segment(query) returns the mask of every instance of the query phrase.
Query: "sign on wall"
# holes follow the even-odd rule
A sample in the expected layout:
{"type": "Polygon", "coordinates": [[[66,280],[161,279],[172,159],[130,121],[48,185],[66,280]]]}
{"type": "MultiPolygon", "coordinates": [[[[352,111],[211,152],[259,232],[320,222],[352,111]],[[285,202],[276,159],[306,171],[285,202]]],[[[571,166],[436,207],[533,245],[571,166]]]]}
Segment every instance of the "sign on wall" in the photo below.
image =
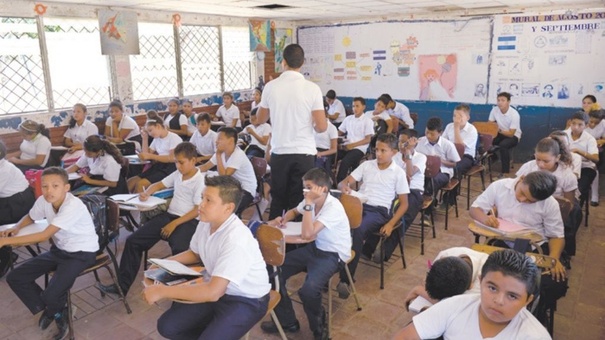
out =
{"type": "Polygon", "coordinates": [[[108,10],[99,10],[98,13],[101,48],[102,55],[137,55],[140,53],[139,48],[138,23],[136,12],[120,12],[108,10]]]}

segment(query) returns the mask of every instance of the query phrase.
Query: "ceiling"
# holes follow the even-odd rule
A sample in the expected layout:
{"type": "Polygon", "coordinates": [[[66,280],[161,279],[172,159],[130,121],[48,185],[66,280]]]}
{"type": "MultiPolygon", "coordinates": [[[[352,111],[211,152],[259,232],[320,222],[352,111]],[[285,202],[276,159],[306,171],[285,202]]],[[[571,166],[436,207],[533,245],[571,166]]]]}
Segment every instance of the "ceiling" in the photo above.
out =
{"type": "Polygon", "coordinates": [[[301,21],[347,20],[358,19],[366,17],[399,18],[407,16],[431,16],[501,14],[507,12],[517,12],[525,10],[565,9],[578,10],[586,8],[596,8],[605,6],[605,0],[406,0],[378,0],[374,1],[364,0],[86,0],[44,0],[44,2],[91,5],[127,8],[137,10],[153,10],[168,11],[174,13],[190,13],[239,17],[252,17],[278,20],[301,21]],[[263,9],[256,6],[270,5],[274,4],[289,6],[285,8],[275,9],[263,9]]]}

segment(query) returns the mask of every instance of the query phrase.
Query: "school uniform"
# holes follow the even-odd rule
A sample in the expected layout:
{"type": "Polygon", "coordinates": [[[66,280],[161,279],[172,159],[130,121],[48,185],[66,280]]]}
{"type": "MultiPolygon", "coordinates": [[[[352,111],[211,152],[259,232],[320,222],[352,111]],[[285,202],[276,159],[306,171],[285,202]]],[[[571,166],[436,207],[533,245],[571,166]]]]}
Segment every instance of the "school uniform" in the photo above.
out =
{"type": "MultiPolygon", "coordinates": [[[[80,169],[88,167],[89,171],[88,173],[91,178],[96,179],[104,180],[112,182],[117,182],[117,186],[113,188],[109,187],[107,191],[104,192],[105,195],[110,196],[116,194],[127,193],[127,187],[125,178],[121,176],[122,166],[116,161],[114,157],[108,154],[104,154],[96,158],[91,158],[84,156],[80,157],[76,163],[76,164],[80,169]]],[[[76,184],[72,189],[73,190],[80,186],[76,184]]],[[[80,185],[84,185],[83,181],[80,185]]]]}
{"type": "MultiPolygon", "coordinates": [[[[245,153],[249,157],[257,157],[264,158],[267,146],[262,144],[250,133],[250,143],[246,149],[245,153]]],[[[270,124],[265,123],[255,126],[251,124],[246,127],[245,131],[246,133],[248,129],[252,129],[258,136],[265,137],[271,135],[272,130],[270,124]]]]}
{"type": "Polygon", "coordinates": [[[22,160],[31,160],[37,158],[38,155],[44,154],[45,157],[41,165],[37,166],[29,165],[14,164],[24,173],[29,169],[40,169],[45,167],[49,159],[51,147],[51,142],[47,137],[40,133],[39,133],[31,140],[23,140],[20,146],[21,155],[18,157],[22,160]]]}
{"type": "Polygon", "coordinates": [[[49,251],[32,258],[10,272],[7,277],[7,282],[11,288],[33,315],[43,310],[48,317],[62,311],[67,301],[67,292],[81,272],[95,263],[96,253],[99,249],[98,238],[90,213],[84,203],[70,193],[67,193],[63,202],[58,211],[54,210],[52,204],[47,202],[42,195],[38,198],[29,213],[29,217],[34,220],[47,219],[48,223],[60,229],[52,237],[54,242],[49,251]],[[41,276],[51,271],[55,271],[44,291],[35,281],[41,276]]]}
{"type": "MultiPolygon", "coordinates": [[[[156,216],[147,222],[128,237],[126,241],[118,272],[119,283],[124,292],[128,291],[135,279],[139,270],[142,256],[144,252],[152,247],[162,239],[161,230],[170,222],[186,214],[201,203],[202,192],[204,188],[204,175],[198,170],[195,175],[184,181],[183,176],[178,170],[162,180],[162,184],[167,188],[174,188],[174,194],[167,211],[156,216]]],[[[173,255],[186,251],[199,221],[195,218],[179,225],[167,239],[173,255]]]]}
{"type": "MultiPolygon", "coordinates": [[[[405,174],[402,168],[393,161],[386,169],[380,170],[376,160],[371,160],[362,163],[350,175],[357,181],[363,181],[359,192],[363,195],[368,197],[368,201],[363,204],[363,217],[360,226],[352,231],[352,237],[353,239],[352,248],[355,252],[355,257],[349,264],[349,270],[353,278],[363,247],[364,254],[371,258],[380,238],[372,234],[378,232],[382,226],[390,220],[391,216],[390,210],[394,199],[402,194],[409,194],[409,188],[405,174]]],[[[340,278],[341,282],[349,282],[346,273],[343,269],[340,274],[340,278]]]]}
{"type": "Polygon", "coordinates": [[[270,163],[271,169],[280,169],[280,171],[274,171],[271,176],[271,192],[272,198],[269,218],[273,219],[281,215],[283,211],[294,207],[303,199],[302,176],[315,165],[316,147],[314,143],[312,111],[324,110],[322,93],[319,86],[305,79],[303,75],[299,72],[288,70],[283,72],[279,77],[267,83],[264,88],[260,106],[269,109],[272,126],[271,150],[272,154],[270,163]]]}
{"type": "Polygon", "coordinates": [[[198,114],[194,113],[193,112],[189,118],[188,119],[184,113],[183,116],[185,116],[187,120],[187,130],[190,135],[193,135],[197,130],[198,132],[197,125],[197,120],[198,114]]]}
{"type": "Polygon", "coordinates": [[[124,140],[124,144],[118,144],[116,145],[120,151],[124,155],[132,155],[141,150],[142,139],[139,126],[133,118],[124,114],[118,125],[118,132],[113,131],[113,119],[109,116],[106,121],[106,126],[110,127],[110,135],[117,135],[122,130],[130,130],[125,139],[124,140]]]}
{"type": "Polygon", "coordinates": [[[0,159],[0,192],[0,225],[13,223],[17,223],[21,218],[27,214],[34,204],[35,200],[34,193],[23,173],[12,163],[5,159],[0,159]]]}
{"type": "Polygon", "coordinates": [[[494,106],[490,112],[488,120],[497,123],[499,130],[507,131],[508,130],[515,129],[514,137],[509,137],[505,136],[499,132],[495,139],[493,141],[493,145],[496,145],[500,147],[499,151],[502,168],[502,173],[510,173],[510,150],[517,145],[520,140],[522,133],[520,126],[520,116],[517,110],[511,107],[510,106],[506,113],[502,113],[498,106],[494,106]]]}
{"type": "Polygon", "coordinates": [[[213,155],[216,151],[216,142],[218,135],[215,131],[209,129],[207,133],[203,136],[197,129],[191,137],[190,142],[195,145],[198,154],[202,156],[208,156],[213,155]]]}
{"type": "Polygon", "coordinates": [[[240,339],[266,314],[269,298],[270,285],[265,263],[258,244],[249,230],[236,215],[232,214],[213,234],[209,223],[200,222],[191,240],[190,249],[199,256],[209,274],[214,277],[220,277],[229,281],[225,294],[215,302],[211,302],[188,304],[175,302],[159,319],[157,323],[158,332],[165,338],[176,339],[240,339]]]}
{"type": "Polygon", "coordinates": [[[395,102],[395,107],[392,109],[388,109],[387,111],[389,115],[394,116],[399,119],[403,121],[408,127],[408,129],[413,129],[414,127],[414,122],[410,114],[409,108],[403,104],[398,102],[395,102]]]}
{"type": "Polygon", "coordinates": [[[226,127],[231,127],[233,120],[237,120],[235,127],[241,130],[241,126],[240,113],[239,108],[233,103],[228,109],[223,105],[217,110],[216,115],[217,117],[222,118],[224,122],[226,127]]]}
{"type": "MultiPolygon", "coordinates": [[[[478,137],[478,133],[476,129],[472,124],[467,122],[463,128],[461,128],[460,133],[464,146],[464,153],[460,161],[456,163],[456,167],[460,175],[466,174],[474,164],[474,160],[476,153],[476,148],[478,137]]],[[[454,123],[449,123],[441,136],[455,144],[455,140],[454,123]]]]}
{"type": "Polygon", "coordinates": [[[99,133],[98,127],[92,122],[85,119],[81,125],[75,124],[74,127],[71,127],[66,130],[64,137],[70,139],[75,144],[83,144],[87,137],[93,135],[98,135],[99,133]]]}
{"type": "MultiPolygon", "coordinates": [[[[181,143],[182,141],[181,137],[172,132],[168,131],[167,135],[162,138],[154,138],[149,147],[151,153],[154,151],[161,156],[170,154],[171,150],[175,149],[177,145],[181,143]]],[[[149,169],[140,174],[139,177],[147,179],[149,182],[154,183],[159,181],[175,171],[177,170],[174,162],[165,163],[155,161],[149,169]]]]}
{"type": "MultiPolygon", "coordinates": [[[[338,139],[338,131],[335,125],[328,121],[328,126],[325,132],[319,133],[313,131],[317,151],[320,152],[329,150],[331,147],[332,140],[338,139]]],[[[328,156],[317,157],[315,163],[316,167],[320,167],[324,169],[331,174],[333,164],[336,154],[333,154],[328,156]]]]}
{"type": "MultiPolygon", "coordinates": [[[[322,306],[322,290],[332,276],[342,268],[351,255],[351,242],[349,222],[342,204],[333,196],[328,194],[324,203],[320,210],[313,213],[313,223],[320,221],[324,226],[317,235],[315,241],[287,253],[284,264],[281,266],[280,285],[281,300],[274,310],[278,318],[283,325],[289,325],[296,322],[296,316],[285,284],[289,278],[303,271],[307,273],[303,286],[298,290],[312,333],[319,333],[323,330],[324,310],[322,306]]],[[[296,208],[299,213],[303,215],[305,202],[303,200],[296,208]]]]}
{"type": "MultiPolygon", "coordinates": [[[[364,114],[357,117],[354,115],[348,116],[339,127],[339,131],[346,133],[347,144],[354,143],[364,139],[369,135],[374,136],[374,123],[371,118],[364,114]]],[[[338,183],[345,179],[350,171],[358,166],[360,161],[368,150],[370,143],[360,145],[348,151],[342,150],[338,151],[338,157],[341,161],[338,171],[336,179],[338,183]]]]}
{"type": "MultiPolygon", "coordinates": [[[[581,171],[581,175],[578,181],[578,188],[580,192],[580,203],[583,203],[588,198],[588,194],[590,187],[596,176],[596,164],[592,161],[579,155],[582,159],[581,171]]],[[[589,154],[597,154],[599,153],[596,139],[590,134],[584,131],[577,140],[573,140],[571,129],[564,130],[568,136],[569,142],[569,150],[576,149],[589,154]]]]}
{"type": "Polygon", "coordinates": [[[471,287],[466,290],[464,294],[480,293],[480,277],[483,265],[489,256],[488,254],[481,252],[465,247],[452,247],[442,251],[435,257],[434,262],[447,257],[468,257],[471,262],[472,266],[471,283],[471,287]]]}
{"type": "MultiPolygon", "coordinates": [[[[243,195],[240,204],[235,213],[238,215],[244,211],[253,200],[256,193],[257,185],[256,175],[255,175],[253,166],[249,159],[243,151],[236,147],[227,160],[225,152],[221,153],[221,159],[225,169],[230,168],[236,169],[235,171],[231,176],[239,181],[243,190],[243,195]]],[[[217,166],[217,159],[215,153],[209,161],[213,164],[217,166]]]]}
{"type": "MultiPolygon", "coordinates": [[[[599,148],[597,142],[597,146],[599,150],[599,162],[596,163],[596,174],[595,178],[592,182],[591,189],[591,202],[599,202],[599,173],[603,171],[603,165],[605,165],[605,149],[602,147],[599,148]]],[[[596,125],[594,129],[587,126],[584,131],[591,135],[597,140],[605,138],[605,120],[603,120],[598,124],[596,125]]]]}
{"type": "Polygon", "coordinates": [[[330,115],[334,115],[332,114],[338,113],[338,117],[331,122],[337,127],[339,126],[346,117],[346,111],[344,106],[342,102],[338,99],[334,99],[334,101],[329,107],[327,113],[330,115]]]}
{"type": "Polygon", "coordinates": [[[167,129],[180,130],[182,125],[188,125],[186,116],[180,112],[177,112],[174,116],[169,113],[166,114],[163,119],[164,123],[164,125],[167,129]]]}
{"type": "MultiPolygon", "coordinates": [[[[444,160],[450,161],[456,163],[460,161],[460,157],[453,143],[441,136],[435,144],[430,143],[426,137],[419,138],[415,151],[431,156],[437,156],[444,160]]],[[[427,183],[431,183],[431,178],[425,178],[425,188],[427,192],[435,196],[439,190],[448,183],[450,179],[454,176],[454,167],[448,167],[442,164],[440,168],[440,173],[432,179],[432,187],[427,183]]]]}

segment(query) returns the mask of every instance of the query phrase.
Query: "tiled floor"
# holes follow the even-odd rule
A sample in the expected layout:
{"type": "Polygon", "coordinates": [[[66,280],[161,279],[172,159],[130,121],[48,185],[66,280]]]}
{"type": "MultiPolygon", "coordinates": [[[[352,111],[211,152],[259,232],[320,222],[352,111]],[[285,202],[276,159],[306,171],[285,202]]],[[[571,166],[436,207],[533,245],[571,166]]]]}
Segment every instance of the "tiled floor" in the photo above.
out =
{"type": "MultiPolygon", "coordinates": [[[[407,237],[405,241],[405,250],[407,269],[403,269],[400,260],[392,261],[385,274],[385,290],[379,290],[379,269],[361,264],[358,269],[356,286],[364,309],[357,311],[353,297],[346,300],[334,298],[333,339],[389,339],[399,329],[410,321],[412,315],[405,311],[403,300],[409,289],[421,281],[426,272],[427,260],[432,259],[440,250],[454,246],[470,246],[474,240],[466,227],[469,221],[465,197],[459,197],[460,215],[457,219],[451,210],[449,231],[444,230],[444,215],[436,215],[437,239],[427,238],[425,248],[425,256],[420,256],[419,238],[407,237]]],[[[601,206],[590,209],[589,228],[583,226],[578,233],[578,252],[573,260],[570,275],[570,288],[566,297],[560,299],[555,319],[555,339],[605,339],[605,205],[604,201],[601,206]]],[[[78,279],[73,289],[73,302],[78,307],[75,324],[76,339],[161,339],[156,330],[156,321],[163,311],[169,307],[169,302],[162,302],[158,305],[148,305],[140,298],[141,286],[135,285],[127,298],[134,313],[127,314],[122,303],[109,297],[101,298],[98,291],[93,287],[94,278],[91,274],[78,279]]],[[[37,318],[31,315],[16,297],[2,278],[0,282],[0,300],[2,304],[0,311],[0,339],[48,339],[54,331],[53,325],[43,334],[37,327],[37,318]]],[[[288,335],[292,339],[312,339],[301,304],[295,304],[296,312],[301,323],[301,332],[288,335]]],[[[167,256],[170,248],[163,242],[151,250],[150,256],[167,256]]],[[[250,339],[278,339],[278,337],[264,335],[258,326],[251,331],[250,339]]],[[[301,276],[293,279],[288,289],[294,291],[301,281],[301,276]]],[[[110,282],[109,274],[100,272],[101,279],[105,282],[110,282]]],[[[121,241],[129,232],[123,231],[121,241]]],[[[478,185],[478,180],[472,184],[478,185]]]]}

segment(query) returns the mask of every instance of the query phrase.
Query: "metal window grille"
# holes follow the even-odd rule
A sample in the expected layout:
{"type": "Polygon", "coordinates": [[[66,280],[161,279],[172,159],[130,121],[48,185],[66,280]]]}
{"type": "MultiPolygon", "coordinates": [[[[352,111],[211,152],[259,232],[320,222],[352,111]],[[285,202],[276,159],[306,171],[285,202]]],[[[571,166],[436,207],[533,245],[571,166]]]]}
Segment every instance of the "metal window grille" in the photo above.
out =
{"type": "Polygon", "coordinates": [[[250,50],[249,32],[248,27],[222,27],[222,34],[223,59],[224,77],[224,89],[227,91],[247,89],[251,88],[256,75],[255,69],[252,65],[253,58],[253,54],[250,50]]]}
{"type": "Polygon", "coordinates": [[[183,93],[185,96],[206,93],[212,93],[221,92],[219,36],[219,27],[182,25],[179,31],[182,76],[183,80],[183,93]]]}
{"type": "Polygon", "coordinates": [[[48,109],[42,65],[37,31],[36,20],[32,18],[0,17],[0,115],[4,114],[39,111],[48,109]]]}
{"type": "Polygon", "coordinates": [[[131,56],[130,60],[133,91],[133,98],[136,100],[141,100],[172,97],[178,96],[178,91],[173,28],[171,24],[163,24],[139,23],[139,36],[140,54],[131,56]]]}
{"type": "Polygon", "coordinates": [[[45,37],[47,44],[54,103],[55,108],[69,108],[78,102],[88,105],[96,105],[109,103],[111,99],[107,58],[101,54],[99,39],[98,20],[74,19],[44,18],[45,37]]]}

